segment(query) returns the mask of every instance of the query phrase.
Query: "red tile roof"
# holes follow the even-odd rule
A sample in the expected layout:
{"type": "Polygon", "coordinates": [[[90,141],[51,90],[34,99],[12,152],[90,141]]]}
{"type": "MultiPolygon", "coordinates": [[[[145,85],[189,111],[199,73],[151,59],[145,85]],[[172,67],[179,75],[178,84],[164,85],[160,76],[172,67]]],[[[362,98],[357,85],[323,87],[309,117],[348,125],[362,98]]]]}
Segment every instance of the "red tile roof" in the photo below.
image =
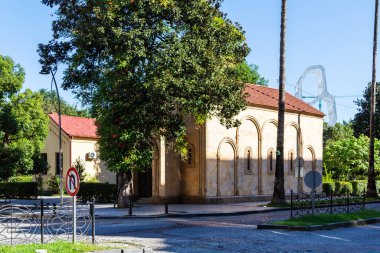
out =
{"type": "MultiPolygon", "coordinates": [[[[245,90],[248,95],[246,99],[249,105],[274,109],[278,109],[278,89],[257,85],[247,84],[245,90]]],[[[310,105],[297,98],[286,92],[285,97],[285,111],[306,114],[315,116],[319,117],[323,117],[324,113],[316,109],[310,105]]]]}
{"type": "MultiPolygon", "coordinates": [[[[91,138],[99,138],[96,133],[97,129],[96,125],[95,124],[95,119],[91,118],[77,117],[73,116],[61,115],[61,126],[63,131],[68,135],[72,137],[91,138]]],[[[53,113],[48,115],[58,126],[59,119],[58,121],[58,114],[56,113],[53,113]]]]}

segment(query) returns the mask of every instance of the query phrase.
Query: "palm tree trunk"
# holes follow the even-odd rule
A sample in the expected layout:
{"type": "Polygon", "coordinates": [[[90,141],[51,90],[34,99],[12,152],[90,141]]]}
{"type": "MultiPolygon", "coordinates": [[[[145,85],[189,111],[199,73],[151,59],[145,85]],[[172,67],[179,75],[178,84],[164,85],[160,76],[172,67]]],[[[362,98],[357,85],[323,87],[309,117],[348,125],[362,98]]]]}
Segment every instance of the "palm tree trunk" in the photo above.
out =
{"type": "Polygon", "coordinates": [[[377,197],[376,183],[375,180],[374,157],[375,152],[374,148],[375,130],[375,113],[376,89],[376,69],[377,47],[377,41],[378,19],[378,5],[380,1],[376,0],[375,9],[374,33],[373,44],[373,52],[372,75],[371,93],[370,108],[370,140],[369,161],[368,176],[367,191],[366,195],[369,197],[377,197]]]}
{"type": "Polygon", "coordinates": [[[286,82],[285,73],[285,46],[286,24],[286,8],[287,2],[286,0],[282,0],[281,21],[281,31],[280,52],[280,56],[279,93],[279,102],[278,117],[277,140],[276,161],[275,180],[274,189],[272,199],[272,203],[279,204],[285,203],[284,173],[284,137],[285,97],[285,80],[286,82]]]}

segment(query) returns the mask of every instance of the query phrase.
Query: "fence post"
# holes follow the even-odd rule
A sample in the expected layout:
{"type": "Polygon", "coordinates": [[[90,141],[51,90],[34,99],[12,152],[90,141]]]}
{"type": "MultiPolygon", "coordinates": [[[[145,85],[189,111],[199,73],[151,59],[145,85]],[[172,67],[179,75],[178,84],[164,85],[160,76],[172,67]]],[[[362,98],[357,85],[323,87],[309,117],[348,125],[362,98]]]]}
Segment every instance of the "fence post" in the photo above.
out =
{"type": "Polygon", "coordinates": [[[291,217],[289,218],[293,218],[293,191],[291,188],[291,216],[290,214],[291,217]]]}
{"type": "Polygon", "coordinates": [[[346,197],[347,195],[347,213],[350,213],[349,204],[350,206],[350,195],[348,191],[346,197]]]}
{"type": "Polygon", "coordinates": [[[44,202],[42,198],[40,201],[40,227],[41,225],[40,229],[41,239],[41,244],[44,244],[44,210],[43,208],[44,202]]]}
{"type": "Polygon", "coordinates": [[[364,188],[363,193],[363,209],[365,209],[365,205],[366,201],[365,198],[366,200],[366,191],[364,188]]]}
{"type": "Polygon", "coordinates": [[[133,213],[132,208],[133,200],[132,202],[132,197],[129,197],[129,211],[128,212],[129,216],[132,216],[133,213]]]}
{"type": "Polygon", "coordinates": [[[92,223],[91,221],[92,235],[92,244],[95,244],[95,201],[93,200],[94,201],[90,203],[90,213],[91,219],[92,223]]]}
{"type": "Polygon", "coordinates": [[[333,192],[334,191],[330,190],[330,214],[334,213],[333,212],[332,210],[333,202],[333,192]]]}

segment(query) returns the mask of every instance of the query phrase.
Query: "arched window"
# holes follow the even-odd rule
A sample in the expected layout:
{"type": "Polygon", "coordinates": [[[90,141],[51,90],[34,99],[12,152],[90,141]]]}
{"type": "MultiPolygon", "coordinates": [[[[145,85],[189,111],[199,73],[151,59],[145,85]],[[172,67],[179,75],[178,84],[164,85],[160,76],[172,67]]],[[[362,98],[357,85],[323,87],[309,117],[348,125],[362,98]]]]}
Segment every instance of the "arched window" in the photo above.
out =
{"type": "Polygon", "coordinates": [[[274,149],[272,148],[268,150],[267,159],[267,170],[268,174],[273,174],[275,166],[274,153],[274,149]]]}
{"type": "Polygon", "coordinates": [[[194,167],[195,165],[195,150],[194,145],[190,144],[189,143],[188,147],[186,160],[185,161],[186,167],[194,167]]]}
{"type": "Polygon", "coordinates": [[[246,147],[244,155],[245,160],[244,163],[244,173],[245,175],[249,175],[253,174],[252,159],[252,151],[251,147],[246,147]]]}
{"type": "Polygon", "coordinates": [[[290,150],[288,154],[289,164],[288,162],[289,166],[288,173],[289,175],[293,175],[294,173],[293,174],[294,170],[294,165],[295,167],[294,161],[295,157],[294,156],[294,152],[292,149],[291,152],[290,150]]]}

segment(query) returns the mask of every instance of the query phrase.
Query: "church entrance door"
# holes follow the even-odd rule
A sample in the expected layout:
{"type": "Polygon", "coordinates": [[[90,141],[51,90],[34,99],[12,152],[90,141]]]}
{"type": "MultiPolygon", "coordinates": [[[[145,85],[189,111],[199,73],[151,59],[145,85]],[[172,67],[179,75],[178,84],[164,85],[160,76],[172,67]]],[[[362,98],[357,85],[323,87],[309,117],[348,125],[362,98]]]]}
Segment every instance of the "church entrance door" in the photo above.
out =
{"type": "Polygon", "coordinates": [[[152,168],[150,167],[148,168],[146,168],[145,171],[141,172],[138,173],[138,189],[139,197],[146,198],[151,197],[152,195],[152,168]]]}

